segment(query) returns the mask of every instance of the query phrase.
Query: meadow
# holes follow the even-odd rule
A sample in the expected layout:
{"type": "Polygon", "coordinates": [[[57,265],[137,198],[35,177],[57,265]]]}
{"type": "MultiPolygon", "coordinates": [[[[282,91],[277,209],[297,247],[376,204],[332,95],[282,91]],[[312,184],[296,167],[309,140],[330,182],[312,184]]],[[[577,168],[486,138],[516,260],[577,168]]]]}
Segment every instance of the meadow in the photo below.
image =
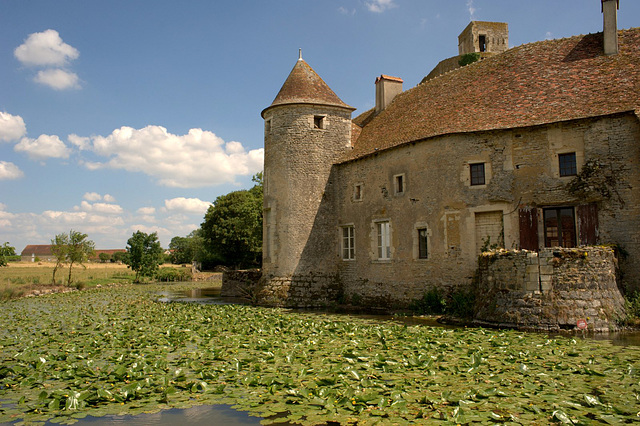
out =
{"type": "Polygon", "coordinates": [[[105,286],[76,292],[8,300],[0,303],[0,422],[20,421],[70,424],[88,415],[135,414],[207,404],[231,404],[236,408],[264,418],[263,423],[289,422],[312,425],[331,421],[343,424],[487,424],[499,423],[534,424],[605,424],[638,422],[640,409],[640,348],[571,336],[548,337],[542,334],[477,328],[449,329],[335,315],[246,306],[156,302],[157,295],[163,290],[206,287],[207,283],[105,286]]]}

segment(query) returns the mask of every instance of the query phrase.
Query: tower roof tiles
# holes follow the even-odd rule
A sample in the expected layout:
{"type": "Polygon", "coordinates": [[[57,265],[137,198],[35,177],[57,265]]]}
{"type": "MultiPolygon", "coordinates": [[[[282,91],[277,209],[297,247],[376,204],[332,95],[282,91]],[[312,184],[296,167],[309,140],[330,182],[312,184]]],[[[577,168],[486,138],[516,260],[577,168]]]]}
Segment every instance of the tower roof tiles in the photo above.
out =
{"type": "Polygon", "coordinates": [[[309,104],[335,106],[353,110],[355,109],[344,103],[329,87],[322,79],[301,57],[296,63],[282,87],[271,105],[262,111],[262,116],[269,109],[275,106],[291,104],[309,104]]]}

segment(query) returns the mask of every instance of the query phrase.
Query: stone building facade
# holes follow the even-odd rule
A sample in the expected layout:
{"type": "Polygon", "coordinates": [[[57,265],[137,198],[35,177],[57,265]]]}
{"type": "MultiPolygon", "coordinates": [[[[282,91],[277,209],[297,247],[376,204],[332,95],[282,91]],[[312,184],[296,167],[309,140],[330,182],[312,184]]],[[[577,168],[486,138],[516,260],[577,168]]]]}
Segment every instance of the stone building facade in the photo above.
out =
{"type": "MultiPolygon", "coordinates": [[[[618,53],[604,54],[607,32],[523,45],[425,81],[410,90],[401,91],[402,79],[383,75],[376,79],[376,99],[385,102],[351,119],[352,108],[345,104],[300,57],[273,103],[261,113],[265,121],[263,295],[270,303],[292,306],[315,306],[356,297],[366,305],[403,306],[435,287],[452,291],[473,285],[479,253],[488,248],[541,250],[547,247],[571,247],[608,244],[618,246],[625,255],[620,261],[623,287],[640,289],[640,28],[614,32],[618,53]]],[[[470,24],[471,39],[478,38],[470,24]]],[[[494,27],[505,32],[506,23],[494,27]]]]}

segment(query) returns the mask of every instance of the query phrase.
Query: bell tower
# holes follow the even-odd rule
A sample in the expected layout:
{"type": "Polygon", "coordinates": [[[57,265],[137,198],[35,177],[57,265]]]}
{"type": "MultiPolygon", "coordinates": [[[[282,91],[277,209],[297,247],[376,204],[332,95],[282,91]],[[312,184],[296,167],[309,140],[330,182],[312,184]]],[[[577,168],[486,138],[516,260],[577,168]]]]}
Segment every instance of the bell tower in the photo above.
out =
{"type": "MultiPolygon", "coordinates": [[[[310,274],[329,271],[336,255],[331,247],[327,247],[327,233],[335,232],[335,220],[331,214],[334,210],[326,207],[331,202],[330,175],[332,165],[351,145],[351,114],[354,109],[343,102],[302,58],[301,52],[297,61],[272,104],[263,110],[265,154],[264,159],[263,281],[266,288],[280,287],[279,294],[290,294],[295,291],[296,283],[310,274]],[[324,238],[313,237],[323,234],[324,238]]],[[[292,305],[285,300],[279,304],[292,305]]]]}

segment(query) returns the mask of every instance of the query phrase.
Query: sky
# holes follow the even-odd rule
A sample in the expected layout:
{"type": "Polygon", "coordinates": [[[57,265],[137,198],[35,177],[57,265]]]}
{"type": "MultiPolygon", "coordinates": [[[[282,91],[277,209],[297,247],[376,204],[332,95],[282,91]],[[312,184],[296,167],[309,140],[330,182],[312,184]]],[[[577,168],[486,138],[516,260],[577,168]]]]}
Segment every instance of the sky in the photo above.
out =
{"type": "MultiPolygon", "coordinates": [[[[415,86],[440,60],[457,55],[457,37],[471,20],[508,22],[510,47],[542,40],[602,31],[600,0],[270,0],[57,0],[0,0],[0,244],[8,242],[19,252],[28,244],[49,244],[54,235],[72,230],[86,233],[99,249],[124,248],[134,231],[156,232],[165,248],[173,236],[185,236],[202,224],[205,212],[217,196],[252,186],[251,176],[263,169],[263,122],[259,113],[270,105],[297,60],[299,47],[305,60],[345,103],[357,108],[353,116],[374,107],[374,80],[381,74],[403,77],[405,90],[415,86]]],[[[640,27],[640,0],[620,0],[618,28],[640,27]]]]}

